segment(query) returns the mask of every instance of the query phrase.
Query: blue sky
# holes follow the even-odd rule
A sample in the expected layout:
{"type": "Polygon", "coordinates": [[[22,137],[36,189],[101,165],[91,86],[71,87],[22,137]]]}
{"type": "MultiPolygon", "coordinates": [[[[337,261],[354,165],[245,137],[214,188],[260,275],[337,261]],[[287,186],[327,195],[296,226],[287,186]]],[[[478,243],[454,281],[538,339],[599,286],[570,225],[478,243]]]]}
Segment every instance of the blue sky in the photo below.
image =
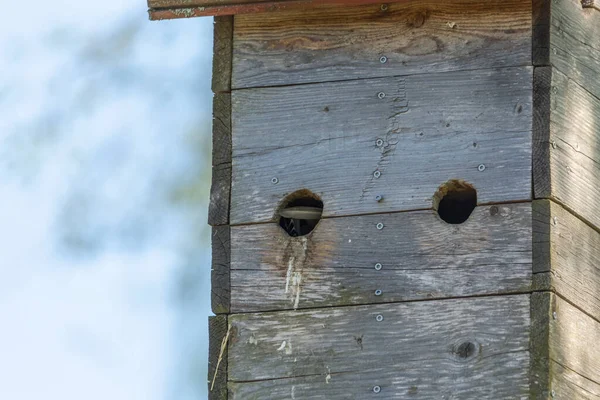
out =
{"type": "Polygon", "coordinates": [[[209,313],[210,259],[205,207],[208,201],[211,94],[212,19],[148,22],[145,2],[120,0],[98,2],[33,0],[26,8],[13,2],[3,5],[4,17],[0,30],[0,193],[3,206],[0,210],[0,315],[3,322],[0,334],[0,399],[181,400],[206,398],[206,320],[209,313]]]}

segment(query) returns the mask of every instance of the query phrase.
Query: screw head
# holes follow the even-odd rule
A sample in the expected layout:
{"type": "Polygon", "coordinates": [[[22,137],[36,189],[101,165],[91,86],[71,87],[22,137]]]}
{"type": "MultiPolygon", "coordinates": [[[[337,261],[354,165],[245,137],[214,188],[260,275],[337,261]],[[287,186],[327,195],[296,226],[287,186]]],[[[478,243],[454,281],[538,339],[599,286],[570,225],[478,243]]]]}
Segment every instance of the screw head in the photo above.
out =
{"type": "Polygon", "coordinates": [[[384,224],[382,223],[378,223],[376,226],[376,227],[378,230],[382,230],[384,228],[384,224]]]}
{"type": "Polygon", "coordinates": [[[374,386],[373,388],[373,392],[377,394],[381,392],[381,387],[379,386],[374,386]]]}
{"type": "Polygon", "coordinates": [[[383,147],[384,143],[383,139],[377,139],[376,142],[376,146],[379,147],[383,147]]]}
{"type": "Polygon", "coordinates": [[[375,199],[377,202],[381,202],[383,200],[383,196],[381,195],[377,195],[375,198],[375,199]]]}
{"type": "Polygon", "coordinates": [[[555,390],[552,390],[551,392],[551,396],[554,397],[556,396],[556,394],[555,390]]]}
{"type": "Polygon", "coordinates": [[[478,171],[481,172],[485,171],[486,167],[484,164],[480,164],[478,167],[478,171]]]}
{"type": "Polygon", "coordinates": [[[388,59],[386,56],[381,56],[380,59],[380,63],[383,64],[387,63],[388,59]]]}
{"type": "Polygon", "coordinates": [[[379,171],[375,171],[373,174],[374,178],[377,179],[381,177],[381,172],[379,171]]]}
{"type": "Polygon", "coordinates": [[[378,322],[382,322],[384,319],[383,315],[379,314],[381,315],[377,315],[376,317],[376,321],[378,322]]]}
{"type": "Polygon", "coordinates": [[[383,11],[387,11],[388,9],[388,5],[386,4],[382,4],[380,8],[382,12],[383,11]]]}
{"type": "Polygon", "coordinates": [[[387,95],[383,92],[379,92],[377,96],[378,96],[379,99],[384,99],[386,96],[387,95]]]}
{"type": "Polygon", "coordinates": [[[277,177],[273,177],[271,180],[272,184],[277,184],[279,181],[277,177]]]}
{"type": "Polygon", "coordinates": [[[382,268],[382,264],[380,263],[376,263],[375,266],[375,270],[380,271],[382,268]]]}
{"type": "Polygon", "coordinates": [[[382,294],[382,290],[379,290],[379,289],[375,291],[375,295],[377,296],[381,296],[382,294]]]}

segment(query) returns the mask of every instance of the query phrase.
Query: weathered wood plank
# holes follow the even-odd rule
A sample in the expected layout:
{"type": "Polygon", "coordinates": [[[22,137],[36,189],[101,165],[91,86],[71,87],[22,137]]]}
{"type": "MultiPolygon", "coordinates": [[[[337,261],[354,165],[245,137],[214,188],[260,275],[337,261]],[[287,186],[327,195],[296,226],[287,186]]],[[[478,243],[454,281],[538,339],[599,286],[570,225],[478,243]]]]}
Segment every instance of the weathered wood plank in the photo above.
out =
{"type": "Polygon", "coordinates": [[[595,8],[582,8],[581,0],[552,1],[550,37],[550,58],[551,64],[583,87],[595,96],[600,98],[600,55],[600,14],[595,8]]]}
{"type": "MultiPolygon", "coordinates": [[[[565,205],[594,226],[600,229],[600,215],[597,200],[600,196],[600,143],[597,136],[600,131],[600,100],[585,90],[574,81],[569,79],[558,70],[553,69],[550,82],[551,90],[544,92],[549,98],[550,109],[549,124],[543,129],[536,129],[534,152],[534,178],[535,194],[537,198],[552,198],[565,205]]],[[[546,89],[549,89],[546,77],[546,89]]]]}
{"type": "Polygon", "coordinates": [[[531,319],[530,342],[530,350],[531,354],[530,359],[530,400],[546,400],[550,398],[551,391],[550,378],[550,366],[549,337],[549,324],[552,319],[551,315],[553,309],[551,293],[547,292],[535,292],[531,294],[531,319]]]}
{"type": "Polygon", "coordinates": [[[534,71],[533,108],[533,180],[535,197],[538,198],[550,197],[552,192],[552,184],[550,160],[550,122],[552,94],[551,95],[552,79],[552,67],[547,66],[545,67],[536,67],[534,71]]]}
{"type": "Polygon", "coordinates": [[[208,383],[208,400],[227,400],[228,396],[227,381],[227,370],[228,366],[227,347],[227,340],[225,340],[228,334],[228,323],[227,316],[214,316],[209,318],[209,360],[208,383]]]}
{"type": "Polygon", "coordinates": [[[479,204],[531,199],[532,109],[532,67],[505,69],[423,75],[297,86],[290,88],[265,88],[234,91],[232,95],[233,121],[233,176],[231,224],[274,221],[277,207],[286,195],[304,187],[316,193],[324,200],[324,217],[431,208],[433,195],[448,179],[462,179],[477,187],[479,204]],[[384,195],[384,201],[375,202],[376,195],[384,195]],[[379,179],[374,178],[374,171],[382,173],[379,179]],[[383,144],[378,148],[376,139],[383,139],[383,144]],[[386,93],[383,99],[378,98],[378,93],[386,93]],[[272,177],[279,179],[274,185],[272,177]]]}
{"type": "MultiPolygon", "coordinates": [[[[597,388],[600,383],[600,347],[596,345],[600,342],[600,323],[558,296],[552,296],[556,299],[553,302],[556,318],[550,321],[549,338],[549,346],[550,358],[561,366],[579,375],[587,380],[591,381],[596,385],[588,385],[597,388]]],[[[556,377],[552,381],[566,381],[573,385],[579,380],[568,376],[556,377]]],[[[575,399],[587,397],[574,397],[572,393],[562,393],[562,399],[575,399]]]]}
{"type": "Polygon", "coordinates": [[[231,93],[216,93],[213,98],[213,109],[212,156],[212,165],[231,164],[231,159],[232,140],[231,135],[231,93]]]}
{"type": "Polygon", "coordinates": [[[551,5],[551,1],[545,0],[533,0],[533,65],[538,66],[546,66],[550,64],[550,27],[551,5]]]}
{"type": "Polygon", "coordinates": [[[552,389],[554,392],[553,400],[600,400],[600,384],[589,379],[565,367],[553,361],[550,364],[550,375],[554,377],[552,384],[552,389]]]}
{"type": "Polygon", "coordinates": [[[233,81],[233,88],[284,85],[422,73],[498,67],[532,65],[532,2],[517,0],[490,0],[483,2],[479,0],[407,0],[401,3],[390,4],[382,11],[381,4],[331,9],[313,9],[254,15],[242,15],[235,18],[233,81]]]}
{"type": "Polygon", "coordinates": [[[403,398],[428,399],[440,397],[475,400],[484,398],[505,399],[526,398],[529,391],[529,295],[518,295],[456,300],[449,300],[287,312],[235,315],[230,317],[232,337],[229,359],[230,392],[233,399],[288,399],[292,396],[309,399],[364,398],[373,394],[373,386],[380,386],[382,399],[403,398]]]}
{"type": "Polygon", "coordinates": [[[442,221],[433,211],[429,211],[324,219],[308,237],[292,238],[276,224],[264,224],[232,227],[232,313],[404,301],[528,291],[531,287],[532,255],[531,203],[476,208],[468,221],[461,225],[450,225],[442,221]],[[381,221],[385,228],[379,231],[375,226],[381,221]],[[375,270],[376,263],[381,263],[381,269],[375,270]],[[378,297],[376,290],[383,291],[378,297]]]}
{"type": "Polygon", "coordinates": [[[208,221],[209,225],[214,226],[219,226],[229,224],[230,205],[231,179],[232,169],[230,164],[222,164],[213,167],[212,174],[212,183],[210,197],[208,221]]]}
{"type": "Polygon", "coordinates": [[[550,218],[546,221],[549,228],[550,251],[549,258],[552,275],[552,288],[563,297],[592,316],[600,320],[600,233],[596,231],[560,206],[552,202],[547,202],[550,208],[550,218]]]}
{"type": "Polygon", "coordinates": [[[215,314],[222,314],[229,313],[230,309],[230,255],[231,249],[230,230],[229,226],[212,227],[212,267],[211,271],[212,293],[212,309],[215,314]]]}
{"type": "Polygon", "coordinates": [[[227,92],[231,90],[232,61],[233,41],[233,16],[214,17],[214,29],[213,44],[214,48],[213,53],[213,64],[212,87],[213,92],[218,93],[223,92],[227,92]]]}
{"type": "MultiPolygon", "coordinates": [[[[150,19],[155,20],[186,18],[208,16],[229,16],[241,14],[272,12],[287,10],[300,10],[351,6],[367,4],[377,4],[382,5],[381,0],[148,0],[150,19]]],[[[389,0],[384,4],[403,2],[408,0],[389,0]]]]}

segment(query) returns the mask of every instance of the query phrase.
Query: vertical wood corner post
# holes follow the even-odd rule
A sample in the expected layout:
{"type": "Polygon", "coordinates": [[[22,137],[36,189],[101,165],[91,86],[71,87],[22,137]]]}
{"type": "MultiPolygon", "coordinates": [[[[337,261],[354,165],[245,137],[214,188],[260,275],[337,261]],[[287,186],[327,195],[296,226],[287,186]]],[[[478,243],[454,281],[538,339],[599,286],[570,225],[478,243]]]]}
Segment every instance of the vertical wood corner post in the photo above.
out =
{"type": "Polygon", "coordinates": [[[214,71],[213,176],[209,217],[213,230],[213,312],[210,322],[209,399],[565,399],[600,399],[600,112],[600,4],[597,0],[282,0],[149,0],[151,19],[215,15],[214,71]]]}

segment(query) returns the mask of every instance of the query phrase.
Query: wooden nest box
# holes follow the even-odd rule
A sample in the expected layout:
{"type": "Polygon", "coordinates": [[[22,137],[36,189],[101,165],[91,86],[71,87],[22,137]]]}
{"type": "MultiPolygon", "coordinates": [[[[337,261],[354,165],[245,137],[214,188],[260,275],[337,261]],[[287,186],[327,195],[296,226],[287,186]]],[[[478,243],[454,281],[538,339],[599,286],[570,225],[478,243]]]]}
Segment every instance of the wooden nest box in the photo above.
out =
{"type": "Polygon", "coordinates": [[[215,15],[213,184],[209,219],[213,229],[213,285],[209,383],[211,399],[470,399],[600,399],[600,22],[600,0],[408,0],[383,3],[369,0],[230,0],[148,0],[152,19],[215,15]]]}

